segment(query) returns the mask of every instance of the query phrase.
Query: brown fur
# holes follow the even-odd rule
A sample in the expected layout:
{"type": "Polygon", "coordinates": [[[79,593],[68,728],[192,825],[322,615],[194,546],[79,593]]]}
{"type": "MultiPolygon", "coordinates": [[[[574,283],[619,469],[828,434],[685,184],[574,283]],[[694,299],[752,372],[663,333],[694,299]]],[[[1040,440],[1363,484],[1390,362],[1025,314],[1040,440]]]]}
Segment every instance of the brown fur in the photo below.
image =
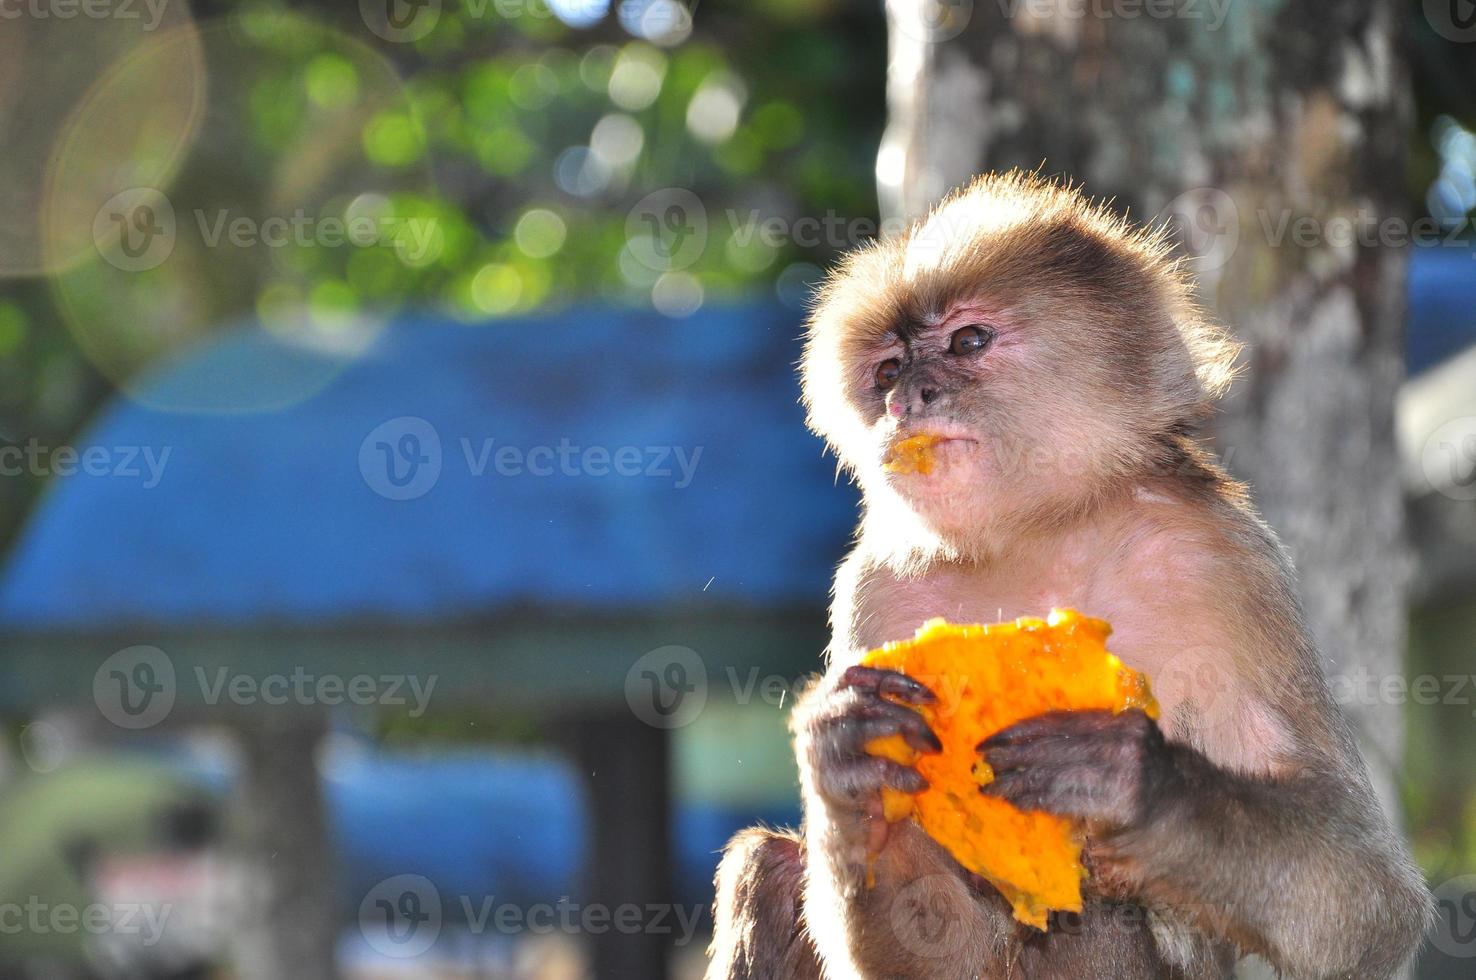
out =
{"type": "Polygon", "coordinates": [[[1067,187],[1021,173],[978,179],[901,237],[856,252],[828,282],[813,313],[802,375],[810,420],[865,492],[857,546],[837,572],[829,669],[793,715],[807,819],[802,843],[753,831],[734,842],[719,873],[719,927],[711,977],[803,977],[814,960],[827,978],[1226,978],[1237,954],[1258,952],[1291,977],[1382,980],[1406,960],[1428,920],[1429,898],[1399,839],[1378,808],[1347,726],[1332,703],[1294,591],[1292,573],[1273,535],[1193,436],[1232,376],[1237,347],[1202,315],[1160,235],[1136,230],[1067,187]],[[1084,821],[1091,870],[1085,915],[1042,936],[1011,921],[1001,899],[910,823],[888,826],[880,819],[879,787],[912,788],[916,775],[865,755],[864,740],[895,730],[925,745],[914,714],[882,697],[878,678],[852,669],[862,650],[905,637],[932,615],[966,623],[1041,614],[1051,607],[1074,607],[1114,623],[1113,651],[1153,678],[1164,710],[1160,726],[1130,715],[1052,718],[1015,749],[1017,771],[990,791],[1036,794],[1037,805],[1084,821]],[[946,435],[935,473],[898,476],[881,465],[891,443],[921,431],[946,435]],[[993,343],[983,352],[953,355],[948,338],[961,326],[988,326],[993,343]],[[894,358],[901,369],[891,387],[877,382],[877,364],[894,358]],[[1074,742],[1050,734],[1089,726],[1074,742]]]}
{"type": "Polygon", "coordinates": [[[726,848],[726,857],[718,873],[714,939],[709,951],[709,979],[748,978],[752,980],[820,980],[820,964],[805,930],[801,897],[803,874],[803,843],[793,834],[754,828],[738,833],[726,848]]]}

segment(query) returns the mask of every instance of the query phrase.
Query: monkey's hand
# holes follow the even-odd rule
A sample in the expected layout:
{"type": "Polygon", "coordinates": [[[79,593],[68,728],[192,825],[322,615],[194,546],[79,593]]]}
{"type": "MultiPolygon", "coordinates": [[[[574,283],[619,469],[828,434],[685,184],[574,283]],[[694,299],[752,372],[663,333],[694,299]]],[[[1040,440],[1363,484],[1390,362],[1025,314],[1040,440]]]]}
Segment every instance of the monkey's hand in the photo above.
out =
{"type": "Polygon", "coordinates": [[[981,791],[1006,800],[1023,810],[1040,810],[1083,821],[1089,832],[1111,839],[1128,836],[1144,826],[1183,790],[1174,751],[1167,743],[1157,724],[1140,710],[1115,713],[1104,711],[1054,712],[1028,719],[1001,731],[977,746],[997,777],[981,791]]]}
{"type": "Polygon", "coordinates": [[[868,753],[865,747],[874,740],[899,734],[917,752],[941,752],[941,744],[922,717],[908,706],[932,703],[935,695],[923,685],[899,672],[852,666],[826,680],[799,707],[793,722],[802,774],[809,791],[825,808],[830,840],[830,857],[852,875],[860,875],[887,843],[889,826],[884,817],[881,790],[886,787],[914,794],[927,788],[927,781],[915,769],[868,753]]]}

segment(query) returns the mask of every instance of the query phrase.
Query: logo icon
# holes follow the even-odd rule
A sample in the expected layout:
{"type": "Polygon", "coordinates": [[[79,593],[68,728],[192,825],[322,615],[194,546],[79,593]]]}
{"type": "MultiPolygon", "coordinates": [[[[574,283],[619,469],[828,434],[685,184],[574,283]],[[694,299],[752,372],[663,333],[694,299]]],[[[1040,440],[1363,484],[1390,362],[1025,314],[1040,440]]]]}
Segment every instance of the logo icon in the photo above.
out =
{"type": "Polygon", "coordinates": [[[385,40],[397,43],[409,43],[422,39],[434,29],[439,20],[442,9],[442,0],[358,0],[361,18],[370,31],[385,40]]]}
{"type": "Polygon", "coordinates": [[[650,269],[665,272],[688,268],[700,258],[706,246],[708,230],[707,212],[697,194],[682,188],[666,188],[647,195],[632,208],[627,217],[626,232],[628,246],[636,259],[650,269]]]}
{"type": "Polygon", "coordinates": [[[124,729],[139,730],[154,726],[166,718],[174,706],[177,691],[175,670],[171,659],[160,648],[149,646],[135,646],[118,651],[106,659],[94,675],[93,691],[94,701],[99,711],[108,721],[124,729]]]}
{"type": "Polygon", "coordinates": [[[100,256],[111,265],[125,272],[140,272],[156,268],[172,254],[176,239],[176,219],[172,204],[166,196],[154,188],[138,187],[120,192],[109,199],[95,215],[93,226],[93,242],[100,256]]]}
{"type": "Polygon", "coordinates": [[[627,702],[633,713],[642,721],[656,728],[673,729],[684,727],[696,719],[705,706],[708,694],[708,679],[705,664],[695,651],[687,647],[672,645],[652,650],[640,657],[628,671],[625,686],[627,702]]]}
{"type": "Polygon", "coordinates": [[[1164,706],[1183,706],[1189,710],[1193,725],[1199,733],[1213,732],[1238,718],[1239,704],[1230,675],[1212,649],[1189,647],[1172,656],[1153,677],[1152,685],[1154,697],[1164,706]]]}
{"type": "Polygon", "coordinates": [[[1445,496],[1462,501],[1476,500],[1476,417],[1464,416],[1449,421],[1440,426],[1425,442],[1421,456],[1422,471],[1431,488],[1445,496]]]}
{"type": "Polygon", "coordinates": [[[362,935],[373,950],[384,956],[397,959],[415,958],[427,952],[438,939],[442,924],[442,904],[439,892],[433,882],[421,875],[403,874],[379,882],[364,898],[359,909],[359,924],[362,935]]]}
{"type": "Polygon", "coordinates": [[[1448,40],[1463,43],[1476,42],[1476,0],[1423,0],[1423,11],[1426,19],[1436,33],[1448,40]]]}
{"type": "Polygon", "coordinates": [[[1174,198],[1159,214],[1159,219],[1173,229],[1173,235],[1189,261],[1190,268],[1197,273],[1213,271],[1225,265],[1234,254],[1238,244],[1240,229],[1239,212],[1229,194],[1217,188],[1205,187],[1185,191],[1174,198]]]}
{"type": "Polygon", "coordinates": [[[929,875],[918,878],[899,889],[891,900],[889,919],[894,938],[913,955],[943,960],[957,958],[962,954],[969,940],[969,927],[948,899],[956,883],[938,875],[929,875]]]}
{"type": "Polygon", "coordinates": [[[438,433],[427,420],[412,416],[402,416],[382,423],[368,434],[361,444],[359,452],[359,468],[365,483],[377,494],[391,500],[408,500],[418,498],[429,492],[439,479],[442,466],[442,448],[438,433]]]}
{"type": "Polygon", "coordinates": [[[1476,958],[1476,875],[1467,875],[1447,881],[1435,890],[1437,924],[1432,936],[1434,945],[1449,956],[1460,958],[1476,958]]]}

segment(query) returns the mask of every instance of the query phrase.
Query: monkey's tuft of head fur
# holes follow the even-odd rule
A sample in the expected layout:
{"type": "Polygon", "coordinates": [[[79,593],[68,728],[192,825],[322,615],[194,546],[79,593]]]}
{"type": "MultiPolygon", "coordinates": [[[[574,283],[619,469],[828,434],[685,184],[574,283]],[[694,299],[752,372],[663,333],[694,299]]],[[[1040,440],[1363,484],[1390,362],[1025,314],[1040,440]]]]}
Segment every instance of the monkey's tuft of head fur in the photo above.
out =
{"type": "Polygon", "coordinates": [[[1195,430],[1233,377],[1239,346],[1204,316],[1162,230],[1137,228],[1068,185],[1018,171],[978,178],[895,238],[872,243],[848,255],[822,288],[810,319],[801,379],[810,422],[860,481],[871,505],[890,492],[943,538],[959,538],[962,520],[973,530],[1082,504],[1162,457],[1165,445],[1195,430]],[[936,438],[937,465],[920,472],[888,473],[880,465],[896,442],[922,434],[936,438]]]}

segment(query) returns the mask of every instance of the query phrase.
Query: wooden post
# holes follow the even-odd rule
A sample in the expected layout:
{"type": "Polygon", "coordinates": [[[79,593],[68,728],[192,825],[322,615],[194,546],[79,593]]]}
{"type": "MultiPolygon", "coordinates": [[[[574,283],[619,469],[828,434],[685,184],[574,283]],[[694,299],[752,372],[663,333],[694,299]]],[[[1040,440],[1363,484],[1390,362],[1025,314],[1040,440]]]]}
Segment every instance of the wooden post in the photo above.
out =
{"type": "MultiPolygon", "coordinates": [[[[669,906],[675,901],[671,881],[669,739],[665,730],[646,724],[630,712],[613,712],[572,722],[575,758],[591,790],[593,820],[587,904],[597,904],[613,913],[622,905],[637,905],[642,909],[641,922],[650,922],[646,907],[654,903],[669,906]]],[[[672,935],[645,930],[627,934],[612,929],[590,937],[595,980],[659,980],[667,976],[672,935]]]]}
{"type": "Polygon", "coordinates": [[[234,976],[242,980],[336,980],[335,947],[341,923],[339,896],[335,891],[328,831],[316,758],[317,750],[328,729],[328,713],[322,709],[242,712],[236,729],[242,753],[242,771],[230,814],[230,841],[245,865],[247,909],[233,939],[234,976]]]}

